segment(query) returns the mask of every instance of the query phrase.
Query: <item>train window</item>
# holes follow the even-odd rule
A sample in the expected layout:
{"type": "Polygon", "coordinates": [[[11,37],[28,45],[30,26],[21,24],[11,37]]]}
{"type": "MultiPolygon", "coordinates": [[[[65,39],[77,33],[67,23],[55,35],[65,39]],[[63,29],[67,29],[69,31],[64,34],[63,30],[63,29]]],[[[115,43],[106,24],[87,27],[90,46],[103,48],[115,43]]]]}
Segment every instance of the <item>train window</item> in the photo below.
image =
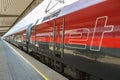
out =
{"type": "Polygon", "coordinates": [[[51,18],[57,17],[61,11],[62,10],[59,10],[55,12],[50,15],[43,18],[42,22],[50,19],[51,18]]]}
{"type": "Polygon", "coordinates": [[[54,12],[51,17],[53,18],[58,16],[61,11],[62,10],[57,10],[59,11],[54,12]]]}
{"type": "Polygon", "coordinates": [[[50,19],[51,16],[47,16],[43,18],[42,22],[46,20],[50,19]]]}
{"type": "Polygon", "coordinates": [[[19,34],[17,34],[16,37],[16,42],[22,42],[22,36],[19,34]]]}

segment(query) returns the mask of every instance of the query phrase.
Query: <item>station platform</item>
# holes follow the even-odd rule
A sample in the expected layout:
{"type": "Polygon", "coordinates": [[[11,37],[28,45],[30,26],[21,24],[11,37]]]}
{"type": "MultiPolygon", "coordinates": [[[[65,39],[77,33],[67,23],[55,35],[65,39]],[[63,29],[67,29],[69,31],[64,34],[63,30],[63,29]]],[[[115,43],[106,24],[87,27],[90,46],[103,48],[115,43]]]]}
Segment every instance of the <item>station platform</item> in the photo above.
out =
{"type": "Polygon", "coordinates": [[[40,62],[28,55],[24,52],[13,46],[5,41],[0,39],[0,80],[69,80],[63,76],[50,68],[40,62]]]}

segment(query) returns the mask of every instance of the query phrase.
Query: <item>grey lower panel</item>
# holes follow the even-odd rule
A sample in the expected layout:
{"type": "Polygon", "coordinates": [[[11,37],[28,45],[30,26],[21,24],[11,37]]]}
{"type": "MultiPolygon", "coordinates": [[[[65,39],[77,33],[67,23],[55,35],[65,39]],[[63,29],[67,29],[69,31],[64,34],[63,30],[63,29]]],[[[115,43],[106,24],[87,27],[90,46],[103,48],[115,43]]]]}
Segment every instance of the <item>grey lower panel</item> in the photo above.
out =
{"type": "Polygon", "coordinates": [[[115,49],[105,48],[101,48],[101,51],[97,52],[88,50],[75,49],[65,48],[64,50],[65,54],[64,52],[64,57],[60,59],[62,60],[59,61],[66,63],[64,64],[68,64],[68,65],[80,70],[96,76],[105,80],[119,80],[120,78],[120,59],[119,55],[120,49],[115,49]]]}

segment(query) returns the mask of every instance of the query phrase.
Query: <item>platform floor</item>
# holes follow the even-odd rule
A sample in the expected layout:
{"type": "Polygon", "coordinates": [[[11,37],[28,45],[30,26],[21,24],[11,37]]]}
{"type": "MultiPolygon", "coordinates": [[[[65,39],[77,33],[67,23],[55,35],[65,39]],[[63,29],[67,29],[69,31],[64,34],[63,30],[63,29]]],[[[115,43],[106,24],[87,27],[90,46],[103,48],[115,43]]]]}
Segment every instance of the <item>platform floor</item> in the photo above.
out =
{"type": "Polygon", "coordinates": [[[22,51],[18,49],[10,44],[3,40],[0,40],[0,80],[68,80],[68,79],[56,72],[40,62],[30,56],[26,54],[22,51]]]}

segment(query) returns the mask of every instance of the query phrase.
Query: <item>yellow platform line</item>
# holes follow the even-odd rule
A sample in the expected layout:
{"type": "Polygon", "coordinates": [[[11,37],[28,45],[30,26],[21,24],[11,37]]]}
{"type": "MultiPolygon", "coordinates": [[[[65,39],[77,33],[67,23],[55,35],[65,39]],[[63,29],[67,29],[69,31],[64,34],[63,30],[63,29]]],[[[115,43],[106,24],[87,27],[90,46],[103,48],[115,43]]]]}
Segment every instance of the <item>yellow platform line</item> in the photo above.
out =
{"type": "Polygon", "coordinates": [[[11,46],[11,45],[4,41],[11,49],[15,52],[23,59],[30,65],[31,65],[32,68],[38,73],[46,80],[48,80],[48,78],[44,75],[33,65],[26,59],[18,52],[12,47],[11,46]]]}

